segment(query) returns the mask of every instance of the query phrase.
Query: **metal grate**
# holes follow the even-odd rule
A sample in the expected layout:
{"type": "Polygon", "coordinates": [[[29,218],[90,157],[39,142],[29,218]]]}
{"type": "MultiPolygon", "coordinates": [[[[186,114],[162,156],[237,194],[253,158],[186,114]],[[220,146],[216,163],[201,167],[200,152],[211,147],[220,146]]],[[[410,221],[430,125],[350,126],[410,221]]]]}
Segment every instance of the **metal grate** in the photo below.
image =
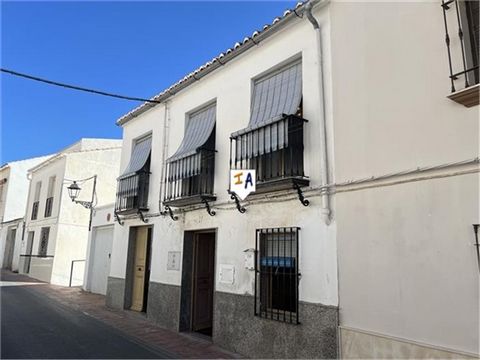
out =
{"type": "Polygon", "coordinates": [[[285,227],[279,228],[257,229],[256,234],[255,273],[255,315],[263,318],[295,324],[299,324],[299,313],[298,309],[299,297],[298,289],[300,276],[299,269],[299,227],[285,227]]]}

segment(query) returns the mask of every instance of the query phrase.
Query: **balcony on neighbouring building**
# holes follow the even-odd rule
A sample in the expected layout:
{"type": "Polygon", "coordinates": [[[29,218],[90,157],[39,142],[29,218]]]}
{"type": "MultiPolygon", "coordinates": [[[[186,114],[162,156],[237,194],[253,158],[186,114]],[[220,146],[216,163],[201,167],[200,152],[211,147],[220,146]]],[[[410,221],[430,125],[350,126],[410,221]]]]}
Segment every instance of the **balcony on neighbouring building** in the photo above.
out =
{"type": "Polygon", "coordinates": [[[452,100],[467,107],[475,106],[479,104],[479,88],[480,90],[479,78],[479,1],[442,0],[442,4],[445,30],[445,38],[447,49],[451,88],[451,94],[447,97],[452,100]]]}

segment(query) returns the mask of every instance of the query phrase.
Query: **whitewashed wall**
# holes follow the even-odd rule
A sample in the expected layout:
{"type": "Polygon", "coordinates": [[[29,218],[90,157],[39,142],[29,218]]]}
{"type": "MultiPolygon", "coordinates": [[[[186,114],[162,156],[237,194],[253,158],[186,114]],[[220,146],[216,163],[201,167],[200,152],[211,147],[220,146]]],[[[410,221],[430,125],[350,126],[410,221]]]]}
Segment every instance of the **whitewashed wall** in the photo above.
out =
{"type": "MultiPolygon", "coordinates": [[[[478,201],[479,174],[452,176],[467,169],[455,168],[442,171],[443,178],[427,180],[433,173],[394,178],[391,185],[368,189],[352,186],[349,191],[336,194],[336,218],[338,231],[340,319],[341,326],[461,352],[479,353],[479,293],[478,270],[474,253],[472,223],[479,222],[478,201]],[[407,181],[404,185],[394,181],[407,181]]],[[[475,158],[479,150],[479,107],[466,108],[446,98],[450,91],[450,86],[442,9],[438,1],[428,2],[336,2],[332,4],[333,106],[336,180],[340,182],[475,158]]],[[[355,338],[347,338],[343,355],[360,357],[367,348],[375,352],[369,356],[380,357],[391,354],[393,339],[376,348],[371,341],[357,344],[355,338]],[[347,353],[356,347],[359,353],[347,353]]],[[[394,357],[424,357],[405,344],[394,357]]],[[[452,45],[455,50],[456,29],[451,27],[452,45]]],[[[478,171],[478,165],[469,167],[467,171],[478,171]]],[[[363,186],[379,186],[374,181],[363,186]]]]}

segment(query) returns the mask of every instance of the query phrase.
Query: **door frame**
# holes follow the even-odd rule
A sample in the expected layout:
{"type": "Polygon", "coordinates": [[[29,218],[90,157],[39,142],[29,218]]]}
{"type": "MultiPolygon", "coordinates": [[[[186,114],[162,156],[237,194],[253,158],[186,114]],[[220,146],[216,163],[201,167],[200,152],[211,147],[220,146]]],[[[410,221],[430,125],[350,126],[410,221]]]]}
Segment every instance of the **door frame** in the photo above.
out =
{"type": "Polygon", "coordinates": [[[148,302],[148,287],[150,279],[151,259],[153,239],[154,234],[153,231],[153,225],[140,225],[138,226],[131,226],[129,230],[129,235],[127,257],[127,262],[125,279],[124,302],[123,308],[126,310],[130,310],[132,304],[134,275],[136,244],[137,228],[147,228],[147,241],[145,273],[144,294],[143,292],[144,299],[141,313],[146,313],[148,302]]]}
{"type": "Polygon", "coordinates": [[[196,265],[195,261],[196,249],[196,244],[199,234],[213,234],[214,248],[212,299],[212,334],[213,336],[215,315],[216,291],[217,252],[218,228],[210,228],[208,229],[194,230],[184,231],[184,237],[182,267],[181,298],[179,331],[194,332],[193,327],[195,298],[194,291],[196,271],[195,269],[196,265]]]}

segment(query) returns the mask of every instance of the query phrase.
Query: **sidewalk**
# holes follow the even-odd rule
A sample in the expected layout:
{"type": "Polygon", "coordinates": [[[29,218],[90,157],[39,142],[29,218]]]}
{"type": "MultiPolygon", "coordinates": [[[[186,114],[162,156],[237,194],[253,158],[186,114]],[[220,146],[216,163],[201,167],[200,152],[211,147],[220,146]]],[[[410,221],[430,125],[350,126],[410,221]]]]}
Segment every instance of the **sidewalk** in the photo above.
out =
{"type": "MultiPolygon", "coordinates": [[[[155,325],[140,313],[112,309],[105,307],[105,296],[85,292],[79,288],[62,287],[49,284],[35,286],[35,290],[57,301],[66,306],[80,311],[116,329],[124,334],[149,347],[167,351],[177,358],[194,359],[222,359],[241,358],[241,356],[222,349],[206,339],[193,335],[167,330],[155,325]]],[[[39,282],[24,275],[16,274],[2,270],[2,280],[12,281],[39,282]]]]}

